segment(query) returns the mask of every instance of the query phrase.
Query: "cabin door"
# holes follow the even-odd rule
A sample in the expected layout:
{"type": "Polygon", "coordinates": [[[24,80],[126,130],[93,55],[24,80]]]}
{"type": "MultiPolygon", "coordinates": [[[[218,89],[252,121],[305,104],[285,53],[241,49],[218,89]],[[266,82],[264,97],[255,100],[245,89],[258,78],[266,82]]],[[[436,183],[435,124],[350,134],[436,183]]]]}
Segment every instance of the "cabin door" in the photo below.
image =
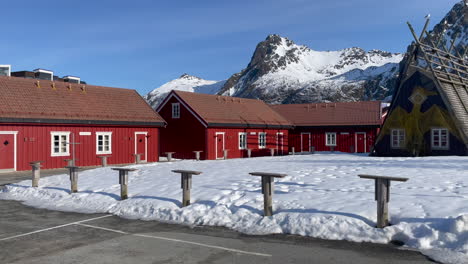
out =
{"type": "Polygon", "coordinates": [[[355,137],[356,137],[356,144],[355,148],[357,153],[363,153],[367,152],[366,147],[366,133],[364,132],[357,132],[355,137]]]}
{"type": "Polygon", "coordinates": [[[216,155],[216,159],[222,159],[224,156],[224,149],[225,145],[224,140],[224,133],[220,132],[219,132],[215,134],[215,141],[216,155]]]}
{"type": "Polygon", "coordinates": [[[283,155],[284,141],[284,137],[282,132],[278,132],[276,135],[276,146],[277,152],[279,155],[283,155]]]}
{"type": "Polygon", "coordinates": [[[311,134],[309,133],[301,133],[301,152],[310,152],[310,146],[311,134]]]}
{"type": "Polygon", "coordinates": [[[135,132],[135,154],[140,154],[140,161],[145,162],[147,161],[147,136],[146,138],[147,132],[135,132]]]}
{"type": "Polygon", "coordinates": [[[0,172],[4,170],[7,171],[12,171],[16,170],[15,162],[16,138],[16,132],[1,132],[0,130],[0,172]]]}

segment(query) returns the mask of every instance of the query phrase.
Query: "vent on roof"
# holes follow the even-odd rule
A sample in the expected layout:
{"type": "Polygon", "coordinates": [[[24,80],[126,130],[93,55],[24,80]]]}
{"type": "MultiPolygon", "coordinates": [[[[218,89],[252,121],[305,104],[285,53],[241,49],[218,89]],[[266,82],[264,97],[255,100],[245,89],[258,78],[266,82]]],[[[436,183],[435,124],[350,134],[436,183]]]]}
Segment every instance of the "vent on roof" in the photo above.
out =
{"type": "Polygon", "coordinates": [[[44,80],[48,80],[53,81],[53,71],[42,69],[39,68],[32,71],[35,73],[35,78],[44,80]]]}
{"type": "Polygon", "coordinates": [[[11,76],[11,65],[0,65],[0,76],[11,76]]]}
{"type": "Polygon", "coordinates": [[[79,84],[81,80],[80,81],[80,77],[72,76],[68,75],[63,77],[64,82],[77,83],[79,84]]]}

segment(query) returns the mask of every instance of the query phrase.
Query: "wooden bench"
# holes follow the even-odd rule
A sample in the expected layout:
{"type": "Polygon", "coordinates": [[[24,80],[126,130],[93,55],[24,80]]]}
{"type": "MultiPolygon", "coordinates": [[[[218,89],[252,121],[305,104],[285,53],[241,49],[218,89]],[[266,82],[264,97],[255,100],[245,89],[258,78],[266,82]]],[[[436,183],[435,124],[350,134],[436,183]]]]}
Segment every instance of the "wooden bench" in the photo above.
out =
{"type": "Polygon", "coordinates": [[[262,193],[264,196],[264,216],[272,216],[273,214],[272,203],[272,196],[274,192],[274,178],[283,178],[288,175],[286,174],[275,173],[263,172],[251,172],[250,175],[255,176],[259,176],[263,178],[261,178],[262,186],[262,193]]]}
{"type": "Polygon", "coordinates": [[[202,151],[192,151],[195,153],[195,157],[198,162],[200,159],[200,153],[204,152],[202,151]]]}
{"type": "Polygon", "coordinates": [[[32,168],[32,187],[37,187],[39,186],[40,174],[40,168],[42,167],[41,163],[45,162],[43,161],[33,161],[29,163],[32,168]]]}
{"type": "Polygon", "coordinates": [[[71,183],[71,189],[70,193],[74,193],[78,192],[78,186],[77,188],[78,178],[78,173],[79,167],[75,166],[66,166],[65,168],[69,169],[69,176],[71,183]]]}
{"type": "Polygon", "coordinates": [[[360,174],[359,177],[365,179],[371,179],[375,180],[375,199],[377,202],[377,228],[383,228],[389,225],[388,208],[388,203],[390,199],[390,182],[395,181],[406,182],[409,178],[397,177],[381,176],[360,174]]]}
{"type": "Polygon", "coordinates": [[[176,152],[165,152],[165,153],[167,156],[168,163],[169,162],[173,161],[172,160],[172,155],[176,152]]]}
{"type": "Polygon", "coordinates": [[[64,159],[65,162],[67,162],[67,166],[75,166],[76,161],[78,161],[78,159],[64,159]]]}
{"type": "Polygon", "coordinates": [[[275,148],[270,148],[270,155],[273,157],[275,154],[275,148]]]}
{"type": "Polygon", "coordinates": [[[101,166],[103,167],[107,167],[107,159],[111,157],[112,156],[98,156],[101,160],[101,166]]]}
{"type": "Polygon", "coordinates": [[[124,200],[128,198],[128,175],[130,171],[135,171],[138,169],[130,168],[112,168],[112,170],[120,171],[119,172],[119,183],[121,186],[121,200],[124,200]]]}
{"type": "Polygon", "coordinates": [[[135,164],[140,164],[141,162],[141,155],[143,154],[139,153],[134,154],[133,155],[135,158],[135,164]]]}
{"type": "Polygon", "coordinates": [[[182,170],[172,170],[172,172],[181,174],[181,187],[183,191],[182,203],[182,207],[184,207],[190,205],[190,190],[192,186],[192,175],[198,175],[202,173],[203,172],[198,171],[182,170]]]}

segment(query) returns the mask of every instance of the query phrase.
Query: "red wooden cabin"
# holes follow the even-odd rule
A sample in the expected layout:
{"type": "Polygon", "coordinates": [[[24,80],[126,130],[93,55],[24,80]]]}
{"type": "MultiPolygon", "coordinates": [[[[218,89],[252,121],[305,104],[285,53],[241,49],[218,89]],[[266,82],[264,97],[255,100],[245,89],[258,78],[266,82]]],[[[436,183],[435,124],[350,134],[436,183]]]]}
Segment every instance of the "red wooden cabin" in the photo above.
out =
{"type": "Polygon", "coordinates": [[[274,111],[261,100],[248,99],[177,91],[171,91],[158,108],[157,112],[166,120],[167,126],[161,130],[161,156],[168,152],[175,152],[174,157],[184,159],[192,159],[196,157],[194,151],[202,151],[200,159],[223,159],[224,150],[228,150],[228,158],[238,158],[247,157],[250,148],[252,156],[263,156],[270,155],[270,149],[275,149],[275,155],[282,155],[287,154],[288,147],[288,129],[292,126],[286,119],[274,111]]]}
{"type": "Polygon", "coordinates": [[[164,121],[142,98],[135,90],[104,87],[84,84],[0,76],[0,172],[22,170],[30,170],[30,161],[43,161],[43,168],[47,169],[67,166],[65,159],[71,159],[75,156],[77,166],[92,166],[101,164],[99,156],[104,155],[109,156],[108,163],[113,164],[133,163],[135,159],[133,154],[140,153],[142,161],[153,162],[158,160],[158,141],[159,128],[164,126],[164,121]]]}
{"type": "Polygon", "coordinates": [[[293,146],[296,152],[327,151],[355,152],[360,153],[370,152],[382,123],[382,110],[380,101],[364,101],[360,102],[323,103],[309,104],[298,104],[272,105],[271,107],[291,122],[295,126],[289,133],[289,150],[291,151],[293,146]]]}

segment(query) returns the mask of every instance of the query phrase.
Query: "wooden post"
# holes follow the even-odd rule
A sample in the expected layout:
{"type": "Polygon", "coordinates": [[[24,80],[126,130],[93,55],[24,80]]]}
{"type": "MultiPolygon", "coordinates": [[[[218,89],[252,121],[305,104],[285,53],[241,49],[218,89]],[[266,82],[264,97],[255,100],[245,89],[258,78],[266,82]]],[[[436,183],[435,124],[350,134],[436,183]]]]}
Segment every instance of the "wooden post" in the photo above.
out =
{"type": "Polygon", "coordinates": [[[172,170],[172,172],[181,174],[181,187],[183,191],[182,200],[182,207],[184,207],[190,205],[190,191],[192,187],[192,175],[198,175],[202,173],[202,172],[197,171],[181,170],[172,170]]]}
{"type": "Polygon", "coordinates": [[[133,154],[135,158],[135,164],[140,164],[141,162],[141,153],[136,153],[138,154],[133,154]]]}
{"type": "MultiPolygon", "coordinates": [[[[314,154],[315,152],[315,147],[313,146],[309,147],[311,148],[311,153],[314,154]]],[[[333,150],[332,149],[332,151],[333,151],[333,150]]]]}
{"type": "Polygon", "coordinates": [[[250,175],[255,176],[261,176],[262,188],[262,193],[264,197],[264,216],[273,216],[272,200],[272,196],[274,192],[274,178],[282,178],[288,175],[286,174],[273,173],[263,172],[251,172],[250,175]]]}
{"type": "Polygon", "coordinates": [[[69,170],[69,176],[71,183],[71,193],[75,193],[78,192],[78,171],[79,167],[73,166],[67,166],[66,168],[70,169],[69,170]]]}
{"type": "Polygon", "coordinates": [[[377,228],[383,228],[389,225],[388,203],[390,199],[390,181],[397,181],[406,182],[409,178],[395,177],[382,176],[370,175],[358,175],[360,178],[371,179],[375,180],[375,199],[377,202],[377,228]]]}
{"type": "Polygon", "coordinates": [[[275,155],[275,149],[274,148],[270,148],[270,153],[272,157],[275,155]]]}
{"type": "Polygon", "coordinates": [[[41,167],[40,163],[44,162],[42,161],[35,161],[28,163],[31,165],[32,169],[32,187],[37,187],[39,186],[40,174],[40,167],[41,167]]]}
{"type": "Polygon", "coordinates": [[[228,149],[224,149],[223,152],[224,156],[223,154],[223,157],[225,160],[228,158],[228,152],[229,150],[228,149]]]}
{"type": "Polygon", "coordinates": [[[135,171],[138,169],[128,168],[112,168],[112,170],[116,170],[119,171],[119,183],[121,186],[121,200],[124,200],[128,198],[128,173],[131,171],[135,171]]]}
{"type": "Polygon", "coordinates": [[[295,147],[291,147],[291,151],[292,155],[295,155],[295,147]]]}
{"type": "Polygon", "coordinates": [[[176,153],[174,152],[166,152],[167,158],[169,163],[170,162],[172,161],[172,154],[176,153]]]}
{"type": "Polygon", "coordinates": [[[204,151],[192,151],[195,153],[195,157],[198,162],[200,159],[200,153],[204,151]]]}
{"type": "Polygon", "coordinates": [[[103,167],[107,167],[107,158],[112,156],[98,156],[101,160],[101,166],[103,167]]]}
{"type": "Polygon", "coordinates": [[[252,149],[248,148],[247,150],[247,154],[248,158],[251,158],[252,149]]]}

